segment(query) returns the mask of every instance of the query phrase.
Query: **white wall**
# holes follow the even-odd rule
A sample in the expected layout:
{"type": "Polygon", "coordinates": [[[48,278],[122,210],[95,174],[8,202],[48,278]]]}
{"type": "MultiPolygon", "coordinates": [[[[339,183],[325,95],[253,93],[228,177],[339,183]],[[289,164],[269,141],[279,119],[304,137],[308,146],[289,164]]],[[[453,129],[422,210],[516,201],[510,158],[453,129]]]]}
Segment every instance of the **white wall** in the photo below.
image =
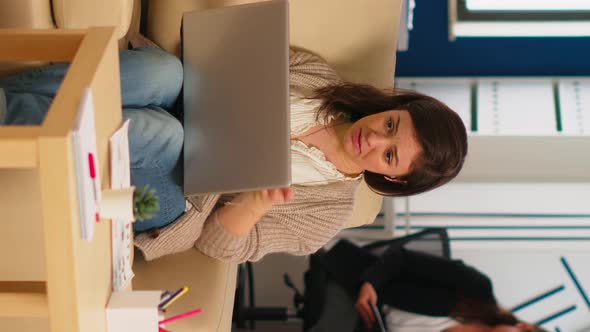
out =
{"type": "Polygon", "coordinates": [[[536,303],[529,306],[518,312],[518,317],[526,321],[535,322],[569,307],[575,305],[575,310],[542,326],[550,331],[555,331],[557,327],[563,332],[590,331],[590,305],[586,303],[560,260],[564,256],[586,294],[590,297],[590,251],[586,248],[574,248],[568,249],[560,248],[560,244],[545,242],[543,247],[539,246],[535,249],[521,249],[510,248],[510,243],[497,243],[495,247],[488,245],[480,249],[452,249],[454,258],[461,259],[490,276],[494,284],[495,293],[500,303],[507,308],[513,307],[559,286],[563,285],[565,289],[536,303]]]}

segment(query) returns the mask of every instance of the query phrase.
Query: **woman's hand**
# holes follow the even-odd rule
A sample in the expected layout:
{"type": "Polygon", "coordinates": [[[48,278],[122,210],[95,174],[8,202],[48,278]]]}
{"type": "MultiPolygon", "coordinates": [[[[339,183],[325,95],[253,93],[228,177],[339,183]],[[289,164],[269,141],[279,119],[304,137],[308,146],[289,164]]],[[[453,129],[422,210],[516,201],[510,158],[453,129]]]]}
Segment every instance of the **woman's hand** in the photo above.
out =
{"type": "Polygon", "coordinates": [[[368,329],[370,330],[375,322],[375,318],[371,307],[376,307],[377,303],[377,294],[373,286],[368,282],[364,282],[360,289],[355,307],[358,312],[365,323],[368,329]]]}
{"type": "Polygon", "coordinates": [[[234,235],[241,236],[249,233],[252,229],[268,211],[275,204],[287,202],[293,198],[293,191],[289,188],[282,188],[280,189],[268,189],[250,192],[242,193],[237,196],[230,202],[226,203],[226,206],[218,210],[217,219],[226,230],[234,235]]]}
{"type": "Polygon", "coordinates": [[[293,197],[293,191],[289,188],[281,188],[277,189],[267,189],[256,191],[242,193],[235,198],[230,205],[241,205],[247,207],[252,210],[253,213],[261,217],[269,210],[271,209],[273,205],[290,201],[293,197]]]}

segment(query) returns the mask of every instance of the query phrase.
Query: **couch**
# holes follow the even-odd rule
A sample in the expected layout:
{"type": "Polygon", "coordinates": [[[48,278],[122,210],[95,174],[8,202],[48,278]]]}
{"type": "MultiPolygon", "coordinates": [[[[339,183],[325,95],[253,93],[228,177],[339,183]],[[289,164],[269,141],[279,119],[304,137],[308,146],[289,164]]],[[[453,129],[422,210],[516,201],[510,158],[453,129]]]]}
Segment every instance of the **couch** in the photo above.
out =
{"type": "MultiPolygon", "coordinates": [[[[383,88],[392,86],[395,64],[395,53],[401,5],[401,0],[371,0],[353,1],[331,0],[291,0],[290,5],[291,44],[310,50],[322,56],[347,80],[375,85],[383,88]]],[[[169,314],[196,307],[204,308],[202,315],[169,326],[175,331],[230,331],[237,268],[236,264],[218,261],[205,256],[194,249],[183,253],[172,255],[147,263],[140,255],[136,255],[134,263],[135,278],[133,282],[134,289],[172,289],[187,284],[191,291],[175,304],[169,314]]],[[[121,48],[127,45],[125,37],[129,30],[138,31],[139,27],[140,0],[0,0],[0,27],[77,29],[97,25],[116,26],[121,48]]],[[[168,52],[179,55],[181,17],[184,12],[257,1],[253,0],[148,0],[147,5],[147,36],[168,52]]],[[[381,208],[381,198],[373,193],[364,184],[357,192],[354,212],[347,227],[370,223],[381,208]]],[[[0,64],[0,75],[14,72],[35,64],[0,64]]]]}

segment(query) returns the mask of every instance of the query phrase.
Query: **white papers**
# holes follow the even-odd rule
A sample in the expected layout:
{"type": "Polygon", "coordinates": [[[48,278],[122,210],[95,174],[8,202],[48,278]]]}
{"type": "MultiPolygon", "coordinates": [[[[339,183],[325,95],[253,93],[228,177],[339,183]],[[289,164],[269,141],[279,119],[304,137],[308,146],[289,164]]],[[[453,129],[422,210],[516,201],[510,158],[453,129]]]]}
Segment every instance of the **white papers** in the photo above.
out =
{"type": "Polygon", "coordinates": [[[403,51],[407,51],[409,46],[409,30],[411,30],[413,26],[413,10],[415,6],[414,0],[403,0],[400,18],[400,26],[398,35],[397,48],[397,52],[403,51]],[[412,7],[409,6],[411,1],[412,7]]]}
{"type": "Polygon", "coordinates": [[[96,134],[94,114],[94,108],[91,90],[87,87],[83,93],[80,104],[72,135],[78,194],[78,198],[81,228],[81,235],[84,240],[91,241],[93,237],[95,223],[99,221],[98,206],[101,197],[99,165],[96,143],[96,134]]]}
{"type": "Polygon", "coordinates": [[[545,135],[557,135],[557,126],[555,112],[555,105],[552,82],[548,79],[487,79],[478,81],[477,94],[478,133],[484,135],[512,135],[516,136],[545,135]]]}
{"type": "MultiPolygon", "coordinates": [[[[112,232],[112,253],[113,275],[113,291],[120,291],[126,289],[134,275],[131,268],[130,255],[132,248],[131,240],[132,224],[132,220],[121,220],[113,219],[111,228],[112,232]]],[[[127,120],[119,130],[113,134],[110,140],[111,164],[111,189],[118,189],[130,187],[130,163],[128,134],[129,120],[127,120]]]]}
{"type": "Polygon", "coordinates": [[[471,83],[469,79],[406,79],[402,78],[397,80],[397,86],[402,89],[413,90],[433,97],[443,102],[452,109],[459,114],[469,132],[471,127],[471,83]]]}
{"type": "Polygon", "coordinates": [[[128,187],[130,186],[130,157],[129,152],[128,131],[130,120],[126,120],[119,130],[114,133],[110,139],[110,150],[111,158],[110,162],[111,172],[111,189],[118,189],[128,187]]]}
{"type": "MultiPolygon", "coordinates": [[[[410,197],[410,210],[412,214],[485,215],[542,215],[565,216],[590,216],[590,207],[587,203],[590,191],[590,184],[586,183],[469,183],[453,182],[429,192],[410,197]]],[[[397,213],[401,211],[396,204],[397,213]]]]}
{"type": "Polygon", "coordinates": [[[561,118],[562,122],[562,132],[566,135],[586,135],[590,134],[590,79],[560,79],[558,84],[559,88],[561,118]]]}

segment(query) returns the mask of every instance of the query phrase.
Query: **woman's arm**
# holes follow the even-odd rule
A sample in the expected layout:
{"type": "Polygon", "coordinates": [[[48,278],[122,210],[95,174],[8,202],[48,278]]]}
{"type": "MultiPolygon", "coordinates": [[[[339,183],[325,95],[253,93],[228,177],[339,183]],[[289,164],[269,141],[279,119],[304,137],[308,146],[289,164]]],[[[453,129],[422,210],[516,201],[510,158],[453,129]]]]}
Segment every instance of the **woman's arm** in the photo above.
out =
{"type": "Polygon", "coordinates": [[[356,182],[348,181],[340,183],[335,183],[324,186],[310,187],[294,187],[294,199],[288,203],[274,205],[271,210],[253,224],[247,233],[237,233],[232,231],[230,224],[243,222],[242,218],[236,215],[236,219],[228,218],[222,222],[219,217],[212,216],[206,221],[202,232],[195,245],[201,252],[218,259],[239,262],[259,260],[268,253],[283,252],[295,255],[305,255],[316,251],[338,232],[351,213],[356,182]]]}
{"type": "Polygon", "coordinates": [[[327,86],[337,84],[343,82],[336,72],[327,62],[317,55],[304,51],[290,48],[290,62],[289,66],[290,80],[290,86],[296,89],[312,91],[327,86]]]}
{"type": "MultiPolygon", "coordinates": [[[[402,310],[433,316],[448,316],[461,298],[469,298],[487,302],[496,303],[493,293],[492,284],[488,277],[477,270],[464,264],[460,261],[454,261],[446,258],[404,249],[400,247],[392,247],[383,254],[378,261],[365,271],[362,278],[364,282],[361,290],[371,288],[379,293],[382,298],[381,302],[402,310]]],[[[366,297],[361,299],[360,292],[356,307],[366,313],[368,306],[366,297]]],[[[370,315],[365,320],[370,323],[370,315]]]]}
{"type": "Polygon", "coordinates": [[[274,204],[279,204],[290,201],[293,197],[293,193],[291,189],[279,189],[263,190],[243,193],[234,198],[231,202],[226,203],[226,205],[215,212],[217,214],[212,216],[222,225],[225,230],[234,235],[239,236],[245,235],[249,233],[257,222],[271,209],[274,204]]]}
{"type": "Polygon", "coordinates": [[[464,295],[482,298],[493,297],[492,284],[489,278],[482,273],[460,261],[451,260],[446,258],[410,250],[399,247],[391,247],[371,267],[364,272],[362,279],[372,284],[376,289],[381,290],[402,280],[410,280],[414,283],[431,287],[432,285],[453,291],[461,291],[464,295]]]}
{"type": "Polygon", "coordinates": [[[171,224],[161,229],[157,238],[153,238],[148,232],[141,233],[136,236],[134,240],[134,244],[143,254],[146,260],[152,260],[166,255],[184,251],[192,248],[202,230],[203,225],[205,221],[211,213],[219,199],[220,195],[216,194],[212,195],[202,195],[189,197],[189,200],[193,203],[195,207],[185,213],[171,224]]]}
{"type": "Polygon", "coordinates": [[[238,238],[249,233],[256,223],[262,218],[275,202],[281,202],[292,199],[292,193],[289,189],[265,190],[254,192],[243,193],[235,197],[233,201],[213,213],[213,210],[220,196],[216,195],[205,195],[189,198],[195,207],[188,211],[171,224],[160,229],[157,239],[153,238],[149,232],[139,234],[135,240],[135,244],[143,253],[147,261],[166,255],[187,250],[194,246],[202,230],[204,224],[211,219],[216,219],[225,231],[238,238]]]}

